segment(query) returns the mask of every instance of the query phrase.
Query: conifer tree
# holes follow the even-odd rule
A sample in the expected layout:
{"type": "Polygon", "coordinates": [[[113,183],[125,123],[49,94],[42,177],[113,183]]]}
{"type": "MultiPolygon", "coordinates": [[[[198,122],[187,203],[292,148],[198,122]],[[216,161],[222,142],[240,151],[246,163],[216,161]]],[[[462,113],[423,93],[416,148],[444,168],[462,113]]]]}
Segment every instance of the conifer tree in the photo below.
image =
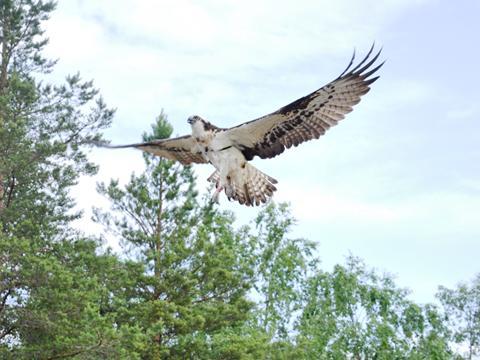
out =
{"type": "Polygon", "coordinates": [[[109,125],[114,112],[107,108],[90,81],[83,82],[78,74],[67,77],[64,85],[51,85],[37,79],[41,76],[46,79],[56,63],[43,57],[42,51],[47,43],[41,26],[54,8],[54,1],[30,0],[5,0],[0,2],[0,251],[0,358],[52,358],[104,349],[107,332],[111,332],[111,326],[107,326],[97,310],[101,303],[101,283],[89,277],[96,266],[82,263],[86,258],[95,259],[96,243],[81,237],[72,230],[69,223],[81,215],[72,210],[74,202],[68,192],[82,174],[94,174],[97,168],[86,158],[85,145],[101,138],[100,130],[109,125]]]}
{"type": "MultiPolygon", "coordinates": [[[[106,212],[95,209],[95,218],[120,238],[126,250],[126,255],[145,265],[143,275],[138,281],[139,295],[127,304],[125,312],[118,317],[118,327],[139,325],[139,335],[145,342],[136,350],[145,358],[211,358],[215,352],[221,358],[233,348],[223,348],[226,335],[234,347],[236,342],[248,342],[242,334],[243,325],[249,316],[253,304],[245,296],[250,287],[250,280],[253,275],[249,268],[248,245],[244,234],[233,229],[233,215],[216,210],[209,200],[200,201],[194,188],[194,176],[191,167],[144,153],[146,168],[144,173],[132,176],[124,188],[119,185],[118,181],[112,180],[109,185],[100,184],[97,190],[111,200],[112,211],[106,212]]],[[[162,112],[153,126],[151,134],[143,134],[143,140],[167,138],[172,134],[172,127],[162,112]]],[[[257,347],[246,346],[240,350],[244,355],[257,347]]]]}

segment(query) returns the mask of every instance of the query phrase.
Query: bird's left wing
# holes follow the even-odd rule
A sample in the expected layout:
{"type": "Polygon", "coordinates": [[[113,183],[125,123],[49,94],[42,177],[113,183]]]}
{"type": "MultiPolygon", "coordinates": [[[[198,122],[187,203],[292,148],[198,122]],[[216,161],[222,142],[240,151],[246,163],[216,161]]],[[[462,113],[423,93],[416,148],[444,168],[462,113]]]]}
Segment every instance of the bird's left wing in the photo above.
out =
{"type": "Polygon", "coordinates": [[[129,147],[137,148],[146,152],[171,160],[175,160],[185,165],[188,165],[192,163],[207,163],[208,161],[203,157],[201,152],[197,151],[196,142],[191,135],[184,136],[170,139],[154,140],[148,142],[124,145],[97,144],[100,146],[110,148],[131,148],[129,147]]]}
{"type": "Polygon", "coordinates": [[[373,45],[366,57],[357,65],[351,69],[355,56],[354,54],[347,68],[338,78],[314,92],[295,101],[281,108],[275,112],[255,120],[225,130],[225,134],[242,152],[248,161],[255,156],[262,158],[271,158],[281,153],[287,148],[298,145],[303,142],[320,137],[331,127],[335,125],[348,113],[352,111],[352,106],[360,102],[360,97],[369,91],[369,87],[378,77],[371,77],[384,63],[371,68],[379,56],[380,51],[368,61],[373,49],[373,45]]]}

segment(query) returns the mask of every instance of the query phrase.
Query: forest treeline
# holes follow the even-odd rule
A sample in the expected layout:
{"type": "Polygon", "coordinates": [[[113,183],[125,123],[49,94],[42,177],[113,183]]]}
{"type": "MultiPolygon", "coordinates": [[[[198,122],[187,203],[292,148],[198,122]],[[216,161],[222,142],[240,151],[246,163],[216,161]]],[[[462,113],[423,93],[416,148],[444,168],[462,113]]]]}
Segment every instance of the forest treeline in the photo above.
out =
{"type": "MultiPolygon", "coordinates": [[[[110,201],[111,209],[94,209],[94,219],[122,245],[122,253],[113,253],[98,237],[86,235],[73,228],[72,223],[83,215],[75,210],[71,191],[80,177],[97,173],[97,166],[86,157],[92,143],[102,140],[102,131],[110,125],[115,112],[105,104],[91,81],[83,81],[78,74],[67,77],[63,85],[51,85],[46,80],[56,63],[41,55],[47,42],[41,27],[55,7],[53,2],[36,0],[0,0],[0,359],[454,359],[473,358],[480,350],[480,276],[453,289],[439,287],[436,304],[418,304],[411,300],[407,290],[398,287],[391,276],[373,270],[352,255],[329,271],[322,269],[315,239],[292,239],[290,233],[295,224],[287,204],[269,203],[250,224],[234,228],[234,216],[197,194],[192,168],[144,154],[145,172],[131,177],[127,185],[121,187],[115,179],[96,188],[110,201]]],[[[143,140],[169,137],[174,129],[162,112],[153,123],[151,131],[143,135],[143,140]]]]}

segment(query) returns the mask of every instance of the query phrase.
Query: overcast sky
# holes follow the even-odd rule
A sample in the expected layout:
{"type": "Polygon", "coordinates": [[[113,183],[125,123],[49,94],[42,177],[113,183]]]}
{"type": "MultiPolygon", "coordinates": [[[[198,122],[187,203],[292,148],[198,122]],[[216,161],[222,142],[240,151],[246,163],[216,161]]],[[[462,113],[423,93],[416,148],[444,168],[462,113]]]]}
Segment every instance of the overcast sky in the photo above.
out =
{"type": "MultiPolygon", "coordinates": [[[[356,0],[326,1],[246,1],[71,0],[61,1],[46,26],[50,41],[46,54],[60,60],[54,74],[56,80],[79,70],[84,79],[93,79],[109,106],[117,108],[113,124],[106,134],[113,144],[137,142],[163,108],[178,135],[190,132],[187,117],[196,113],[223,128],[267,114],[333,80],[346,66],[355,47],[359,59],[374,41],[383,48],[382,59],[388,60],[380,72],[381,77],[351,114],[319,140],[306,143],[274,159],[253,161],[258,168],[280,181],[274,200],[290,202],[298,224],[292,236],[308,238],[319,242],[319,254],[326,269],[342,261],[350,253],[363,258],[368,265],[395,275],[399,285],[411,288],[413,299],[422,302],[432,301],[438,285],[452,286],[460,281],[470,280],[480,269],[480,122],[479,22],[480,2],[421,0],[361,1],[356,0]]],[[[99,176],[82,180],[74,193],[87,217],[80,226],[87,232],[101,231],[87,219],[92,205],[109,205],[95,193],[95,182],[117,178],[125,183],[133,171],[142,172],[143,164],[140,152],[133,150],[94,150],[90,158],[100,165],[99,176]]],[[[253,218],[258,210],[229,203],[223,195],[220,207],[234,211],[241,223],[253,218]]],[[[197,167],[198,185],[202,190],[212,169],[204,165],[197,167]]]]}

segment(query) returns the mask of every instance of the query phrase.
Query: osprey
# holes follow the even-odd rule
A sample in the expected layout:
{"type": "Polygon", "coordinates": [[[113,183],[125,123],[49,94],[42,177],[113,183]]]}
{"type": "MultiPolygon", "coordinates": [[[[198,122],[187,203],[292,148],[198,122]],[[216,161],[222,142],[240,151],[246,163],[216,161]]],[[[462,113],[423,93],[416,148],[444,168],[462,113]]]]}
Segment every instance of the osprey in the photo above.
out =
{"type": "Polygon", "coordinates": [[[216,189],[212,199],[217,203],[220,192],[224,191],[228,199],[237,201],[248,206],[259,205],[266,202],[276,190],[276,180],[262,172],[249,163],[256,155],[263,159],[275,157],[286,149],[312,139],[317,139],[344,117],[348,113],[352,111],[352,106],[360,102],[360,97],[369,91],[369,87],[379,76],[371,77],[384,63],[379,64],[372,68],[380,54],[381,50],[369,60],[374,47],[373,45],[364,59],[352,69],[355,57],[354,53],[346,69],[333,81],[310,94],[295,101],[266,116],[229,128],[219,128],[197,115],[187,118],[193,134],[179,137],[119,146],[101,145],[111,148],[122,148],[133,147],[187,165],[194,163],[209,163],[217,169],[207,180],[215,184],[216,189]]]}

